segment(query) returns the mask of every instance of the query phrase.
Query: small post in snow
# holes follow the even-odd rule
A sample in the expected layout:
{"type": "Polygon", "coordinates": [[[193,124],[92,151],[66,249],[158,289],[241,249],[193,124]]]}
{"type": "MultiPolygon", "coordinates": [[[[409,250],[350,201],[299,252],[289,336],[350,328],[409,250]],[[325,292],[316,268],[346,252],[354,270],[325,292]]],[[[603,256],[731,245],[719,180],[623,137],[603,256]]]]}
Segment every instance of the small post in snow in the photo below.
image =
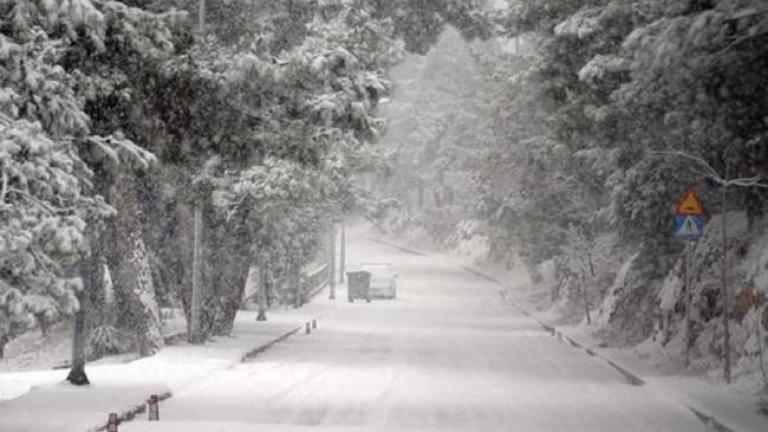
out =
{"type": "Polygon", "coordinates": [[[305,334],[311,334],[311,329],[310,322],[306,322],[305,325],[305,334]]]}
{"type": "Polygon", "coordinates": [[[118,430],[118,418],[117,413],[111,413],[108,415],[107,432],[117,432],[118,430]]]}
{"type": "Polygon", "coordinates": [[[156,395],[151,395],[148,401],[148,421],[159,421],[159,397],[156,395]]]}

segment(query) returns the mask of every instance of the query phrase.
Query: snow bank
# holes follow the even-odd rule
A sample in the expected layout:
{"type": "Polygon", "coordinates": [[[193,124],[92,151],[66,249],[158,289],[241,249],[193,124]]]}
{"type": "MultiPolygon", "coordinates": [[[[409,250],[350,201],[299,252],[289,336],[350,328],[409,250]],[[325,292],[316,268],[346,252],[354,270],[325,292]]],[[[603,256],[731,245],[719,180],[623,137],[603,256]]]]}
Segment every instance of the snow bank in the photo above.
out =
{"type": "Polygon", "coordinates": [[[296,328],[302,323],[321,314],[327,306],[327,300],[319,300],[295,312],[271,312],[269,322],[256,322],[256,312],[242,311],[237,316],[233,337],[223,337],[204,345],[183,345],[164,348],[155,355],[128,363],[90,366],[87,370],[92,385],[84,387],[71,386],[64,381],[67,370],[42,371],[0,374],[0,395],[6,399],[16,397],[0,403],[0,431],[5,432],[70,432],[82,432],[105,422],[109,412],[121,412],[143,402],[149,395],[176,391],[198,381],[216,371],[229,368],[239,363],[248,352],[273,340],[296,328]],[[45,415],[40,415],[41,407],[45,407],[45,415]]]}

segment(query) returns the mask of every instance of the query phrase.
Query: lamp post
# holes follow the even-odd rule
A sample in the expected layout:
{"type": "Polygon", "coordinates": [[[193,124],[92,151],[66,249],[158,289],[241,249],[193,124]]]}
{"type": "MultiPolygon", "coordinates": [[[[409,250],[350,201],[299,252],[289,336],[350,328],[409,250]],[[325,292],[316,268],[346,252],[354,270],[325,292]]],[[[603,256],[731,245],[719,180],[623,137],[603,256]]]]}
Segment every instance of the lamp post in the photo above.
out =
{"type": "Polygon", "coordinates": [[[330,290],[329,299],[332,300],[336,298],[335,291],[336,276],[335,273],[336,261],[335,263],[336,249],[336,226],[335,222],[331,225],[330,244],[329,271],[329,282],[330,290]]]}
{"type": "Polygon", "coordinates": [[[340,254],[340,274],[339,278],[341,283],[345,283],[345,266],[346,244],[345,225],[343,220],[340,225],[341,230],[340,249],[341,247],[340,254]]]}

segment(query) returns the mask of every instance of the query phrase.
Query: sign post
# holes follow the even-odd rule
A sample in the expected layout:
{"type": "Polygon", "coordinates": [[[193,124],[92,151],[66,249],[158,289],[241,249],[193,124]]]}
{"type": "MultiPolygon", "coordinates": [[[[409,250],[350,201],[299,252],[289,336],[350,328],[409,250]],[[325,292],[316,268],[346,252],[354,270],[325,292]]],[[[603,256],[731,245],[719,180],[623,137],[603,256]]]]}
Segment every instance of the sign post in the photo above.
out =
{"type": "Polygon", "coordinates": [[[685,255],[683,280],[686,299],[685,318],[685,351],[686,365],[690,365],[690,350],[692,343],[691,315],[693,295],[692,291],[693,287],[690,268],[693,261],[694,244],[700,238],[703,233],[705,211],[700,199],[693,188],[688,188],[676,206],[674,213],[676,220],[675,231],[675,235],[687,241],[685,255]]]}

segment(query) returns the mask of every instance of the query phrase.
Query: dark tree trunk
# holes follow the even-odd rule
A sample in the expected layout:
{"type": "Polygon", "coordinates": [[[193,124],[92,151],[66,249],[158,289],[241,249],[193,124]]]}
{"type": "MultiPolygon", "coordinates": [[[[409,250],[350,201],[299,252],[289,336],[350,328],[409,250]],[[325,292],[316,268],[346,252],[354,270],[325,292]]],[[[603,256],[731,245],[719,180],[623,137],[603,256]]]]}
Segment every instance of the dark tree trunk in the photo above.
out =
{"type": "Polygon", "coordinates": [[[50,330],[52,323],[47,318],[45,313],[38,313],[34,315],[35,319],[40,330],[43,336],[47,336],[50,330]]]}
{"type": "Polygon", "coordinates": [[[268,296],[267,291],[268,279],[269,279],[268,275],[267,260],[263,258],[259,264],[259,289],[258,293],[259,305],[258,312],[257,321],[267,321],[266,309],[268,308],[267,300],[268,296]]]}
{"type": "Polygon", "coordinates": [[[85,371],[86,355],[86,341],[87,337],[86,330],[86,307],[87,301],[84,289],[76,294],[79,303],[79,307],[74,317],[73,326],[73,332],[72,365],[66,380],[75,385],[88,385],[90,383],[85,371]]]}
{"type": "Polygon", "coordinates": [[[116,182],[113,204],[118,211],[115,223],[116,242],[120,257],[120,263],[116,285],[121,292],[121,296],[126,302],[126,311],[130,314],[124,317],[123,323],[136,333],[139,351],[142,356],[152,355],[163,346],[163,340],[158,305],[155,297],[153,281],[147,251],[143,240],[142,217],[143,212],[139,200],[136,181],[131,177],[125,176],[116,182]]]}
{"type": "Polygon", "coordinates": [[[215,264],[211,270],[214,274],[212,280],[219,301],[217,305],[220,309],[213,327],[214,333],[220,335],[229,335],[232,331],[237,312],[241,305],[249,268],[251,257],[245,235],[234,230],[223,230],[218,233],[220,237],[216,243],[220,245],[216,252],[216,256],[212,257],[215,264]]]}
{"type": "Polygon", "coordinates": [[[4,349],[6,345],[9,341],[10,340],[8,336],[7,335],[4,335],[0,336],[0,359],[4,359],[4,349]]]}
{"type": "Polygon", "coordinates": [[[177,292],[176,293],[182,305],[188,327],[191,322],[191,304],[192,268],[194,249],[193,227],[194,221],[193,208],[189,205],[179,201],[176,206],[176,212],[175,216],[176,222],[174,230],[175,247],[173,251],[169,251],[172,258],[176,259],[175,271],[177,292]]]}
{"type": "Polygon", "coordinates": [[[85,371],[85,364],[86,360],[85,349],[85,331],[84,326],[85,316],[84,312],[78,311],[75,316],[74,325],[75,332],[73,350],[73,362],[66,380],[75,385],[88,385],[90,383],[85,371]]]}

